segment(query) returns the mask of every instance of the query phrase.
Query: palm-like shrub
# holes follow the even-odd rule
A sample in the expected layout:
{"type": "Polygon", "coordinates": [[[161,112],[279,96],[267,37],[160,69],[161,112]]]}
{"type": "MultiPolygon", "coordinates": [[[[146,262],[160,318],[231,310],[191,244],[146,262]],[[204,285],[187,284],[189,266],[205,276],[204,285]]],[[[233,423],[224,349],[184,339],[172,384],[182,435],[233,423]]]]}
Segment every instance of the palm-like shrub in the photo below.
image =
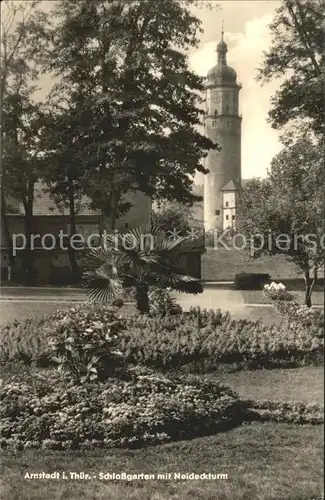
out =
{"type": "Polygon", "coordinates": [[[188,238],[180,236],[169,238],[161,228],[155,226],[147,229],[141,227],[131,230],[126,234],[107,234],[103,240],[101,247],[89,251],[86,255],[84,261],[85,271],[83,275],[83,284],[92,300],[103,301],[114,300],[126,288],[134,288],[137,308],[142,313],[148,313],[150,309],[149,304],[149,293],[150,287],[169,288],[182,292],[195,294],[203,292],[201,281],[187,274],[181,265],[181,257],[189,249],[188,238]]]}

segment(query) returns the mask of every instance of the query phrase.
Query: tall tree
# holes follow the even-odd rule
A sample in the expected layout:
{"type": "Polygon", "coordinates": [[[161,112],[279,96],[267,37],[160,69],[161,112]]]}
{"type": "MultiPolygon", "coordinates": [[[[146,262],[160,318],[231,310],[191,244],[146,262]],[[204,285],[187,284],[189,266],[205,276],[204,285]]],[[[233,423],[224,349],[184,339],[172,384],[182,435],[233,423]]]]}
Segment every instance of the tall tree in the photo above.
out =
{"type": "Polygon", "coordinates": [[[322,174],[323,164],[323,156],[319,142],[312,133],[308,134],[304,131],[299,137],[290,135],[284,136],[284,148],[272,161],[269,178],[263,180],[253,179],[244,188],[242,193],[240,211],[238,219],[238,229],[240,233],[244,234],[248,242],[253,242],[252,248],[255,258],[263,253],[272,254],[283,254],[288,259],[296,264],[302,272],[305,283],[305,304],[311,307],[311,296],[317,277],[317,268],[324,263],[324,222],[323,199],[325,188],[325,180],[322,174]],[[313,269],[314,275],[313,280],[310,276],[313,269]]]}
{"type": "Polygon", "coordinates": [[[119,0],[100,0],[96,2],[62,0],[55,8],[58,18],[53,35],[54,45],[51,68],[60,79],[52,98],[65,96],[66,102],[62,105],[67,109],[72,102],[78,103],[79,123],[75,131],[82,157],[85,174],[85,190],[96,206],[100,206],[106,228],[114,228],[118,207],[125,193],[131,190],[139,190],[153,197],[194,202],[191,179],[197,171],[205,172],[201,162],[210,148],[218,147],[197,131],[202,112],[199,108],[200,94],[203,90],[203,80],[188,69],[187,48],[197,46],[200,23],[187,7],[193,2],[180,2],[176,0],[164,0],[159,3],[159,9],[153,0],[137,0],[130,2],[119,0]]]}
{"type": "Polygon", "coordinates": [[[307,120],[311,125],[315,133],[325,134],[325,104],[324,100],[325,78],[325,53],[324,49],[325,37],[325,0],[283,0],[270,27],[272,39],[270,48],[264,55],[264,59],[257,78],[264,83],[274,79],[280,78],[283,80],[280,87],[271,100],[271,109],[269,113],[269,118],[274,128],[280,128],[293,120],[307,120]]]}
{"type": "Polygon", "coordinates": [[[76,283],[79,279],[79,271],[75,247],[76,246],[71,244],[73,235],[77,234],[76,223],[76,217],[78,213],[83,208],[83,193],[82,180],[83,174],[82,163],[78,146],[77,139],[73,125],[73,110],[61,113],[51,109],[44,118],[44,126],[42,132],[41,142],[43,153],[43,159],[47,166],[42,173],[42,178],[47,190],[61,213],[67,208],[69,212],[69,232],[67,245],[70,264],[72,281],[76,283]]]}
{"type": "Polygon", "coordinates": [[[177,202],[163,203],[153,212],[152,221],[155,225],[163,230],[168,234],[175,229],[178,233],[184,236],[188,236],[191,230],[199,227],[199,222],[195,220],[190,207],[177,202]]]}
{"type": "MultiPolygon", "coordinates": [[[[1,207],[2,219],[8,243],[12,246],[10,231],[7,215],[7,208],[8,198],[12,198],[23,205],[24,213],[24,219],[27,242],[25,253],[26,260],[27,282],[31,283],[34,279],[33,264],[33,256],[30,246],[30,236],[32,232],[33,216],[34,188],[39,164],[38,149],[39,140],[38,135],[40,124],[41,111],[39,105],[33,101],[32,97],[36,88],[34,84],[38,77],[42,55],[43,43],[46,39],[45,33],[46,15],[37,9],[39,1],[24,2],[8,1],[4,2],[1,24],[1,55],[2,69],[0,77],[1,117],[1,157],[2,161],[1,184],[1,207]]],[[[13,264],[12,253],[10,251],[10,263],[13,264]]]]}

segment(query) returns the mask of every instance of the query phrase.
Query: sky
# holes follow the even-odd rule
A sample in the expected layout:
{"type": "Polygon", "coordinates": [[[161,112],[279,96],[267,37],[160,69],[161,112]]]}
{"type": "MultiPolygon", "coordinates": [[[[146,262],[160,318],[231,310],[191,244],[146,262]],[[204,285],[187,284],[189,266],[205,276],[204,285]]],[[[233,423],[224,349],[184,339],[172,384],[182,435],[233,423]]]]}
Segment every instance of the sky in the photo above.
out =
{"type": "MultiPolygon", "coordinates": [[[[263,87],[255,80],[256,70],[260,65],[262,58],[263,52],[269,48],[271,40],[268,26],[281,2],[277,1],[239,0],[235,1],[229,0],[213,2],[216,6],[213,10],[206,9],[206,2],[202,0],[199,8],[195,10],[196,15],[201,19],[203,32],[199,49],[194,49],[189,55],[191,68],[200,75],[205,76],[209,69],[217,63],[216,45],[221,39],[222,18],[224,22],[224,39],[228,46],[227,63],[236,70],[238,79],[242,86],[240,93],[240,112],[243,116],[242,127],[242,178],[265,177],[272,158],[281,148],[279,140],[279,133],[271,128],[267,121],[267,114],[270,107],[270,98],[278,88],[279,82],[273,82],[263,87]],[[221,7],[217,11],[217,4],[221,7]]],[[[199,184],[203,183],[203,174],[197,174],[195,181],[199,184]]]]}

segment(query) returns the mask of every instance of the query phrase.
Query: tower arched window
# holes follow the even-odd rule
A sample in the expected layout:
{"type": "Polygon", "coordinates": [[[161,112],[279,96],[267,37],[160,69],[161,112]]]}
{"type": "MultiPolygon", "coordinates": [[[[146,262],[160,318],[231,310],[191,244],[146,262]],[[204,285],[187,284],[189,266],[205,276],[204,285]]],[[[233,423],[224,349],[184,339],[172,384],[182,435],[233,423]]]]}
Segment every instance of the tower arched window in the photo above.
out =
{"type": "Polygon", "coordinates": [[[218,115],[218,111],[216,108],[214,111],[214,116],[217,117],[218,115]]]}

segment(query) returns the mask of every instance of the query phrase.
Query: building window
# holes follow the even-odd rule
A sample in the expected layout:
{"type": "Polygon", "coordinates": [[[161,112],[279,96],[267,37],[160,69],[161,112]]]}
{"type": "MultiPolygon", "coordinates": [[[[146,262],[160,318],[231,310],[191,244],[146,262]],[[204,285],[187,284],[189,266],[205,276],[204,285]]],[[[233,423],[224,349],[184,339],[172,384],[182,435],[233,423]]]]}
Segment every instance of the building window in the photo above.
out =
{"type": "Polygon", "coordinates": [[[6,255],[4,255],[3,258],[4,262],[7,262],[8,259],[6,255]]]}
{"type": "Polygon", "coordinates": [[[229,207],[229,203],[227,200],[225,203],[226,208],[227,207],[229,207]]]}
{"type": "Polygon", "coordinates": [[[129,225],[128,222],[125,222],[124,225],[124,229],[129,229],[129,225]]]}
{"type": "Polygon", "coordinates": [[[226,220],[229,220],[229,215],[226,215],[226,220]]]}
{"type": "Polygon", "coordinates": [[[216,216],[220,216],[220,210],[216,210],[215,213],[216,216]]]}
{"type": "Polygon", "coordinates": [[[235,215],[232,215],[232,220],[235,220],[235,215]]]}
{"type": "Polygon", "coordinates": [[[212,123],[212,128],[216,128],[216,120],[213,120],[212,123]]]}

